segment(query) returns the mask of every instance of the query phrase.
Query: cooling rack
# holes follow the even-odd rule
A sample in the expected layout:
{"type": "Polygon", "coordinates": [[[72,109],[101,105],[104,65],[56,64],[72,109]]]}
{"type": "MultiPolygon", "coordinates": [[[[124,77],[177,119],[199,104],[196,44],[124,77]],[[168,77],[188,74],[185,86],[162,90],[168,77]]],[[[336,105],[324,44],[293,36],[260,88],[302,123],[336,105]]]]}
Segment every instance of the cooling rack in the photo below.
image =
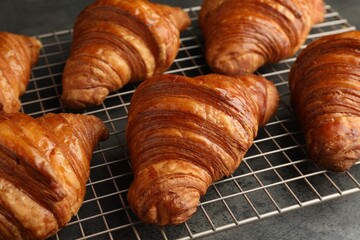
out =
{"type": "MultiPolygon", "coordinates": [[[[350,171],[343,173],[333,173],[321,169],[308,159],[304,145],[304,140],[289,103],[289,92],[287,82],[290,66],[295,60],[296,56],[259,69],[257,73],[274,82],[280,93],[281,100],[277,113],[268,124],[259,130],[258,136],[238,169],[232,175],[213,184],[202,198],[197,211],[193,217],[185,223],[177,226],[161,227],[151,226],[141,223],[128,206],[126,198],[128,187],[132,180],[132,175],[128,150],[125,139],[125,130],[128,109],[131,97],[136,88],[137,84],[129,84],[119,91],[110,95],[101,106],[88,108],[78,113],[95,115],[102,119],[110,131],[110,139],[99,144],[93,155],[90,178],[86,186],[87,190],[85,200],[80,210],[67,226],[50,239],[102,239],[191,239],[204,236],[317,203],[360,191],[360,164],[355,165],[350,171]]],[[[61,77],[65,61],[69,53],[72,37],[72,29],[37,36],[43,44],[38,65],[34,68],[27,92],[22,98],[22,111],[34,117],[50,112],[70,112],[63,108],[59,99],[61,92],[61,77]]],[[[181,36],[181,47],[177,58],[167,73],[179,74],[191,77],[211,73],[204,60],[203,43],[197,18],[200,7],[187,8],[193,24],[181,36]]],[[[325,6],[327,11],[325,21],[314,26],[303,48],[311,41],[322,36],[354,30],[351,25],[329,6],[325,6]]]]}

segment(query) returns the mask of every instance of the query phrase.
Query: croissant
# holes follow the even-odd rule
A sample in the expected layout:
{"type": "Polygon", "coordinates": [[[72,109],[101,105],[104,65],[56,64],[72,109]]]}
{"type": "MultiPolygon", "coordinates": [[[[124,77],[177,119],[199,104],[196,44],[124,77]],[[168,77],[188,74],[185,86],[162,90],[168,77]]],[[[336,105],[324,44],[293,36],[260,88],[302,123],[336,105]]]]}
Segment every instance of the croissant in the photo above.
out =
{"type": "Polygon", "coordinates": [[[283,59],[294,55],[304,42],[314,23],[322,22],[324,15],[324,4],[322,0],[243,0],[239,1],[231,0],[204,0],[199,16],[200,25],[205,39],[206,61],[211,68],[215,72],[231,75],[254,72],[264,64],[275,63],[283,59]]]}
{"type": "Polygon", "coordinates": [[[19,97],[25,93],[30,77],[31,67],[35,65],[38,59],[39,54],[39,50],[42,46],[40,41],[35,38],[6,32],[0,32],[0,110],[11,113],[12,112],[16,112],[20,110],[21,105],[19,97]]]}
{"type": "Polygon", "coordinates": [[[360,158],[360,54],[360,31],[351,32],[324,37],[313,42],[304,50],[301,53],[292,67],[289,77],[289,85],[291,93],[291,102],[304,132],[307,147],[310,157],[325,169],[336,171],[345,171],[351,168],[360,158]]]}
{"type": "Polygon", "coordinates": [[[82,204],[85,193],[85,184],[89,176],[91,158],[93,149],[99,140],[105,139],[108,133],[104,125],[98,118],[88,115],[64,114],[48,114],[35,119],[21,112],[11,113],[1,112],[0,117],[0,239],[10,239],[14,240],[29,239],[44,239],[54,234],[70,221],[71,217],[76,214],[82,204]]]}
{"type": "Polygon", "coordinates": [[[190,23],[190,17],[182,9],[159,4],[155,4],[145,0],[98,0],[83,10],[75,22],[72,48],[63,73],[62,84],[63,93],[62,100],[65,106],[72,108],[83,108],[87,106],[100,105],[108,94],[121,88],[130,81],[141,81],[155,74],[162,73],[172,64],[178,52],[180,41],[180,31],[184,30],[190,23]]]}
{"type": "Polygon", "coordinates": [[[259,127],[267,122],[277,108],[279,99],[277,91],[274,85],[262,77],[254,75],[232,77],[214,74],[191,78],[174,75],[160,75],[152,77],[140,84],[132,97],[128,119],[126,135],[129,148],[134,175],[134,180],[130,186],[127,197],[130,205],[135,214],[144,222],[158,225],[179,224],[189,219],[196,210],[200,196],[205,194],[208,188],[213,182],[233,173],[252,144],[259,127]]]}

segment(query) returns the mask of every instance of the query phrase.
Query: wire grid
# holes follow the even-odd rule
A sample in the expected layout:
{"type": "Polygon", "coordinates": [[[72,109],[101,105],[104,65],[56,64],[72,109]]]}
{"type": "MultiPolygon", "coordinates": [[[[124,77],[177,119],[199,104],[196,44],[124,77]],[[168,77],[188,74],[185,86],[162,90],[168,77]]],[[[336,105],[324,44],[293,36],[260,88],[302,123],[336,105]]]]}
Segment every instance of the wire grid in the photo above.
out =
{"type": "MultiPolygon", "coordinates": [[[[92,114],[101,118],[110,130],[110,138],[99,144],[93,155],[90,178],[87,184],[87,191],[84,203],[78,213],[69,224],[50,239],[193,239],[296,209],[359,191],[360,171],[360,164],[355,165],[350,171],[343,173],[333,173],[321,169],[308,158],[304,145],[304,140],[289,103],[289,92],[287,82],[290,66],[295,60],[296,55],[277,64],[262,67],[257,72],[275,83],[279,91],[281,100],[278,111],[268,124],[259,130],[258,136],[239,167],[232,175],[213,184],[202,198],[197,211],[192,218],[185,223],[177,226],[159,227],[142,224],[128,206],[126,197],[128,188],[133,178],[128,151],[125,140],[125,129],[130,99],[137,85],[129,84],[119,91],[110,95],[101,106],[88,108],[77,113],[92,114]]],[[[61,92],[61,77],[65,61],[69,53],[72,37],[72,29],[38,36],[44,46],[37,66],[33,70],[27,92],[22,98],[22,111],[34,117],[50,112],[70,112],[63,108],[59,99],[61,92]]],[[[197,18],[200,7],[186,8],[192,19],[192,25],[181,36],[181,47],[177,58],[167,73],[180,74],[189,77],[210,73],[204,58],[203,43],[197,18]]],[[[329,6],[325,6],[327,10],[325,21],[314,26],[303,48],[311,41],[322,36],[354,30],[351,25],[329,6]]]]}

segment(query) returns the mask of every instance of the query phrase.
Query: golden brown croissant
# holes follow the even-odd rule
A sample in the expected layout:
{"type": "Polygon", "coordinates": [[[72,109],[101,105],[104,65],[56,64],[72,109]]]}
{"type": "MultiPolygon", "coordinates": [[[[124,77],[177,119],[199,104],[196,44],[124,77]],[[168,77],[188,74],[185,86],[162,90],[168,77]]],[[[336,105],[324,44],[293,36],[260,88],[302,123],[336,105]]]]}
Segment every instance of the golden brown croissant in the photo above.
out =
{"type": "Polygon", "coordinates": [[[360,39],[360,31],[354,31],[346,33],[324,37],[309,44],[307,48],[301,52],[291,70],[289,77],[289,84],[291,92],[291,101],[305,134],[306,143],[310,157],[327,169],[335,171],[343,171],[347,170],[356,162],[360,159],[360,39]]]}
{"type": "Polygon", "coordinates": [[[131,207],[141,220],[148,223],[160,225],[177,224],[184,222],[195,212],[198,205],[200,196],[206,193],[208,187],[215,181],[234,172],[239,165],[244,155],[252,144],[259,126],[267,122],[276,109],[278,102],[277,90],[273,84],[260,76],[252,75],[232,77],[214,74],[191,78],[174,75],[159,75],[148,79],[140,84],[132,98],[128,118],[127,137],[134,174],[134,180],[129,189],[128,200],[131,207]]]}
{"type": "Polygon", "coordinates": [[[250,73],[255,71],[261,66],[268,63],[275,63],[285,58],[292,56],[300,47],[304,43],[312,25],[323,20],[324,14],[324,5],[322,0],[243,0],[239,1],[231,0],[205,0],[202,5],[199,17],[200,25],[206,41],[206,60],[213,71],[230,75],[235,75],[243,73],[250,73]]]}
{"type": "Polygon", "coordinates": [[[85,184],[89,177],[90,165],[93,149],[99,140],[105,139],[108,133],[103,123],[96,117],[87,115],[65,114],[48,114],[36,119],[19,112],[15,113],[4,113],[0,114],[0,239],[10,239],[14,240],[27,239],[44,239],[52,235],[69,222],[72,216],[77,213],[83,201],[85,193],[85,184]]]}
{"type": "Polygon", "coordinates": [[[37,62],[41,45],[40,41],[35,38],[21,35],[4,32],[0,32],[0,110],[7,112],[16,112],[20,110],[20,102],[19,97],[25,93],[30,77],[31,67],[37,62]]]}
{"type": "Polygon", "coordinates": [[[182,9],[153,3],[146,0],[98,0],[89,6],[79,15],[74,27],[74,35],[71,53],[64,70],[62,84],[63,89],[62,100],[65,105],[72,108],[81,108],[91,105],[101,104],[109,93],[117,90],[130,81],[139,81],[156,74],[162,73],[172,64],[178,52],[180,41],[179,32],[187,27],[190,23],[190,18],[182,9]]]}

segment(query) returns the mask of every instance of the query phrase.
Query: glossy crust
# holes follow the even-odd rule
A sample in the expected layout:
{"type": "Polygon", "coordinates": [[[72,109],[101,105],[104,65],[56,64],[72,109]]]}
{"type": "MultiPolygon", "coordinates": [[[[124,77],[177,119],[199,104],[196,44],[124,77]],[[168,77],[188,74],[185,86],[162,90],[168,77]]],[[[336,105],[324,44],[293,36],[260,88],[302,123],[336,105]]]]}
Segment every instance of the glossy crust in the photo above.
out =
{"type": "Polygon", "coordinates": [[[0,32],[0,110],[10,113],[19,111],[21,105],[19,97],[25,93],[30,77],[31,67],[35,65],[38,59],[39,54],[39,50],[42,46],[40,41],[35,38],[21,35],[4,32],[0,32]]]}
{"type": "Polygon", "coordinates": [[[150,78],[140,85],[133,96],[128,117],[127,137],[135,179],[129,188],[128,197],[129,204],[142,221],[153,224],[162,225],[182,223],[191,217],[198,205],[200,196],[205,194],[211,183],[231,174],[239,165],[244,155],[252,144],[260,125],[265,124],[276,110],[279,98],[275,85],[260,76],[251,75],[234,77],[213,74],[192,78],[174,75],[161,75],[150,78]]]}
{"type": "Polygon", "coordinates": [[[0,113],[0,239],[10,239],[14,240],[29,239],[45,239],[54,234],[68,223],[73,215],[77,213],[83,201],[90,169],[90,163],[93,149],[99,140],[107,138],[108,133],[102,122],[94,116],[69,114],[50,114],[34,119],[22,113],[0,113]]]}
{"type": "Polygon", "coordinates": [[[74,33],[71,53],[64,70],[62,83],[63,91],[62,100],[65,105],[72,108],[81,108],[91,105],[100,105],[109,93],[118,90],[130,81],[139,81],[156,74],[162,73],[172,64],[177,54],[180,43],[179,35],[190,23],[190,18],[182,9],[159,4],[151,3],[145,0],[97,0],[80,13],[74,27],[74,33]]]}
{"type": "Polygon", "coordinates": [[[320,164],[323,167],[335,171],[346,171],[356,162],[360,159],[360,46],[360,31],[354,31],[346,33],[324,37],[311,43],[299,56],[291,70],[289,78],[289,82],[291,93],[291,101],[305,134],[306,142],[310,157],[320,164]]]}
{"type": "Polygon", "coordinates": [[[300,47],[304,43],[312,25],[323,20],[324,14],[324,4],[322,0],[243,0],[239,1],[233,0],[205,0],[202,5],[199,18],[201,28],[206,41],[206,59],[210,67],[216,72],[230,75],[234,75],[253,72],[263,65],[269,63],[275,63],[285,58],[292,56],[300,47]]]}

